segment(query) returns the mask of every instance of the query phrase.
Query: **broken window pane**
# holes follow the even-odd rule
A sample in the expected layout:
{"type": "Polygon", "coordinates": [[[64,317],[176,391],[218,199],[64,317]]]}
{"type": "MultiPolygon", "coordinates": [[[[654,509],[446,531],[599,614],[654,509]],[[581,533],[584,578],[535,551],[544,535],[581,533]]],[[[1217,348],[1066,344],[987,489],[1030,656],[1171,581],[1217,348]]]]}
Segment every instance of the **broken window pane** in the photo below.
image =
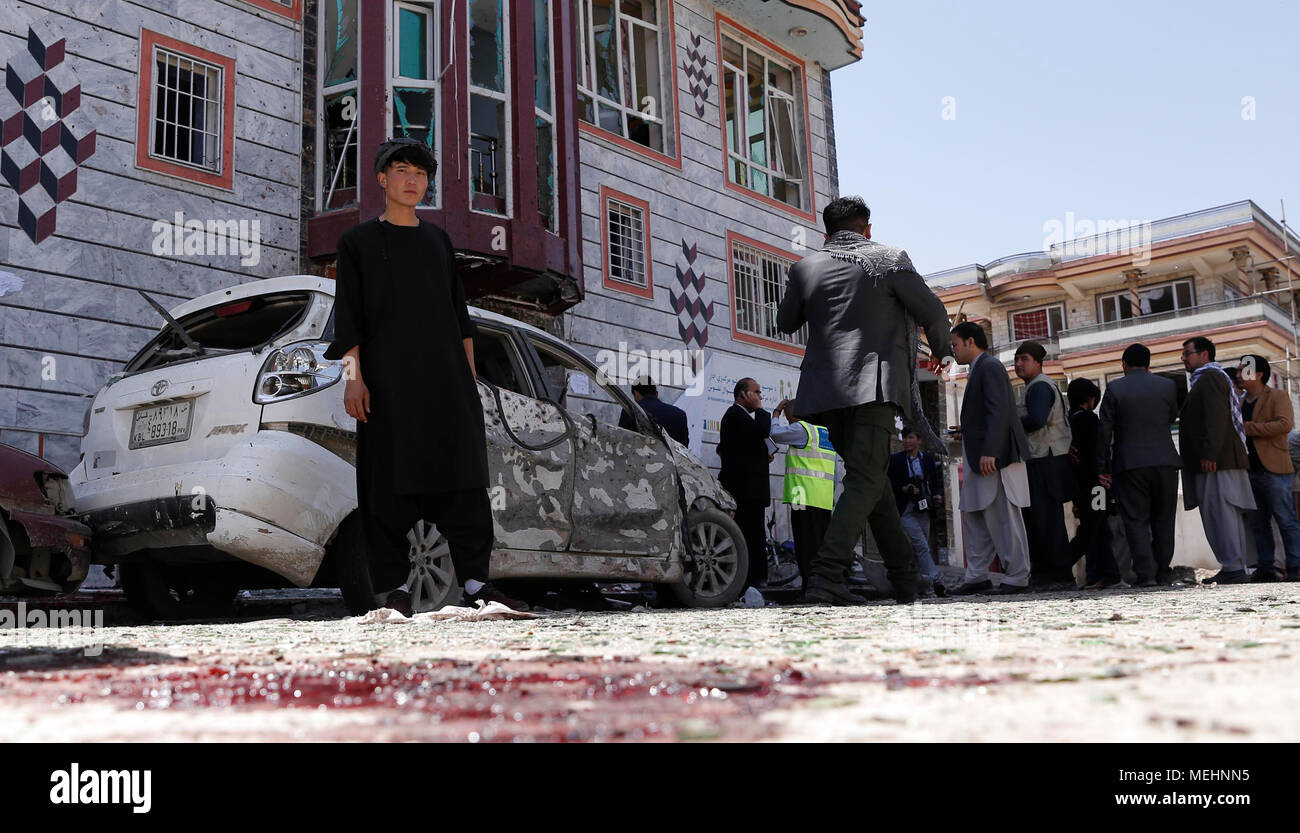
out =
{"type": "Polygon", "coordinates": [[[505,197],[505,156],[506,115],[504,102],[479,95],[471,95],[471,165],[470,170],[473,193],[505,197]]]}
{"type": "Polygon", "coordinates": [[[320,63],[325,69],[322,75],[324,86],[357,80],[357,0],[322,0],[321,11],[324,16],[323,38],[321,48],[323,59],[320,63]]]}
{"type": "Polygon", "coordinates": [[[539,212],[543,226],[553,232],[556,228],[555,205],[556,198],[555,177],[554,138],[552,125],[544,119],[536,118],[536,144],[539,212]]]}
{"type": "Polygon", "coordinates": [[[354,202],[357,182],[357,158],[358,136],[355,128],[356,110],[356,94],[353,90],[325,97],[325,170],[324,189],[328,204],[323,207],[328,210],[354,202]]]}
{"type": "Polygon", "coordinates": [[[504,35],[504,15],[501,0],[469,0],[469,11],[471,24],[470,39],[470,61],[471,85],[498,92],[505,92],[504,35]]]}

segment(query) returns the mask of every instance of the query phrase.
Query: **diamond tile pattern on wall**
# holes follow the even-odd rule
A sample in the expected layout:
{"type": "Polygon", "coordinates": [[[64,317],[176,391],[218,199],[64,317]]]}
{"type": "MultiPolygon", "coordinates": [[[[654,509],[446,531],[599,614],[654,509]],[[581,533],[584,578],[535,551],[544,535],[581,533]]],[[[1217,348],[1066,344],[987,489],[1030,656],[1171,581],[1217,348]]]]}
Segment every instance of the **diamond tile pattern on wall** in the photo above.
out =
{"type": "Polygon", "coordinates": [[[20,227],[36,245],[55,232],[57,205],[76,193],[78,168],[95,152],[96,132],[81,105],[81,83],[66,58],[66,40],[45,20],[29,26],[26,49],[10,57],[5,66],[5,90],[0,93],[0,176],[18,195],[20,227]]]}

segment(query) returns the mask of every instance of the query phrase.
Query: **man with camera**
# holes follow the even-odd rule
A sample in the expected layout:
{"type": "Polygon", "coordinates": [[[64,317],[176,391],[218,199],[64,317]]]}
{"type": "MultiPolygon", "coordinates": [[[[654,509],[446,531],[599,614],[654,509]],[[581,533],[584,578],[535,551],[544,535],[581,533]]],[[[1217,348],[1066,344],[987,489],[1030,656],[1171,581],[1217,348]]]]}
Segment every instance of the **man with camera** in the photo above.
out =
{"type": "Polygon", "coordinates": [[[919,577],[918,584],[919,594],[923,596],[946,596],[946,590],[941,581],[931,553],[930,532],[932,512],[942,510],[944,498],[941,468],[931,453],[922,450],[922,441],[914,428],[906,427],[902,432],[903,451],[894,454],[889,458],[888,472],[903,527],[913,545],[919,577]]]}

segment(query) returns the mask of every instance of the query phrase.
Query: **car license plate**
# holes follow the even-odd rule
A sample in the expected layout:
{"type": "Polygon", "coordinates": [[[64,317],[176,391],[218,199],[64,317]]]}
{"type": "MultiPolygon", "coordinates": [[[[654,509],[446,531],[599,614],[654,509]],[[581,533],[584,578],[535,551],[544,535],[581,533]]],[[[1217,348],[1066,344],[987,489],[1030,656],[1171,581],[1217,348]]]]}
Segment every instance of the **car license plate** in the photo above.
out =
{"type": "Polygon", "coordinates": [[[189,438],[192,418],[192,401],[183,401],[162,405],[136,409],[134,413],[129,448],[134,449],[184,441],[189,438]]]}

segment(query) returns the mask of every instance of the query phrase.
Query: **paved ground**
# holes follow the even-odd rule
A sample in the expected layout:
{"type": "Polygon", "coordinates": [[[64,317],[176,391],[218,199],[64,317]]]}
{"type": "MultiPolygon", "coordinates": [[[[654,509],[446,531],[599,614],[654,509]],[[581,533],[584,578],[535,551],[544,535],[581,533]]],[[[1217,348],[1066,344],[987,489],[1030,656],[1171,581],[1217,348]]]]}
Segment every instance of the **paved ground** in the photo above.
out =
{"type": "Polygon", "coordinates": [[[907,607],[881,603],[855,608],[798,607],[712,611],[641,610],[613,613],[559,613],[525,621],[362,626],[328,602],[245,610],[254,619],[214,624],[113,626],[98,630],[0,630],[0,740],[275,740],[279,739],[580,740],[782,739],[1267,741],[1300,739],[1300,583],[929,601],[907,607]]]}

